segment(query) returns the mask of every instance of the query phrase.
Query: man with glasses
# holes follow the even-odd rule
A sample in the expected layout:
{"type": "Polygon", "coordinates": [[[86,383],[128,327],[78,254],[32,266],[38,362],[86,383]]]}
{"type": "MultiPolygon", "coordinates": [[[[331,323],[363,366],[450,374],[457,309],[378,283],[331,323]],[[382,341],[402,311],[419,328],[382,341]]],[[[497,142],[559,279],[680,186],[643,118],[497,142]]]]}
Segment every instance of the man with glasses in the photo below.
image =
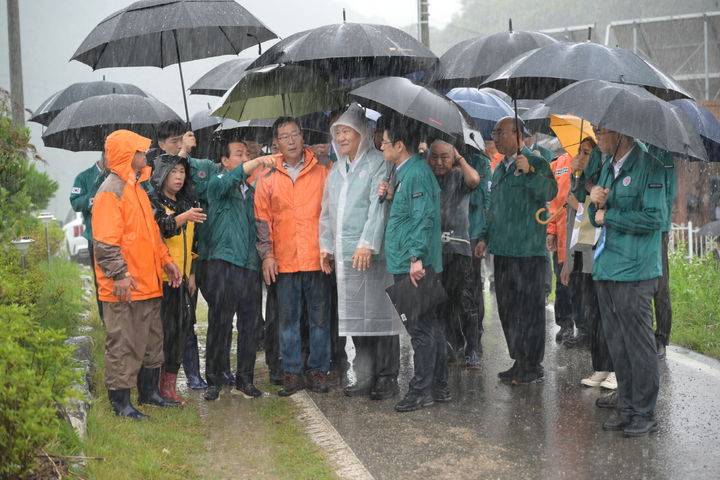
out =
{"type": "Polygon", "coordinates": [[[543,367],[545,332],[545,296],[544,292],[545,252],[545,226],[535,221],[535,213],[557,194],[557,184],[547,162],[541,157],[530,151],[523,143],[524,127],[521,120],[507,117],[498,121],[492,134],[497,150],[505,156],[495,169],[492,179],[490,205],[485,228],[475,249],[475,256],[482,259],[486,249],[494,255],[495,284],[499,315],[511,358],[516,360],[511,368],[498,374],[501,380],[516,385],[542,382],[544,374],[543,367]]]}
{"type": "Polygon", "coordinates": [[[280,327],[280,352],[284,374],[283,385],[278,394],[286,397],[304,388],[305,384],[301,342],[300,320],[304,308],[309,327],[309,347],[307,384],[312,391],[324,393],[329,391],[327,374],[330,369],[330,300],[329,283],[321,271],[319,241],[319,221],[324,185],[328,172],[327,168],[319,164],[315,154],[303,145],[303,136],[298,122],[290,117],[279,117],[272,126],[273,141],[278,147],[275,166],[260,174],[257,182],[255,198],[255,214],[258,252],[262,260],[262,272],[266,285],[276,284],[280,327]]]}

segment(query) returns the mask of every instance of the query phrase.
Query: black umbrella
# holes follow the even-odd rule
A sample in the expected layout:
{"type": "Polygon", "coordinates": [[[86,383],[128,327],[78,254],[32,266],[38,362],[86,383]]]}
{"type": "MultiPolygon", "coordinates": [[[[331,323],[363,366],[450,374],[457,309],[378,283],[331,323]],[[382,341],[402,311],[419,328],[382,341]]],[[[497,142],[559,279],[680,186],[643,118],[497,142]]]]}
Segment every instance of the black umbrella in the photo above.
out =
{"type": "Polygon", "coordinates": [[[623,85],[601,80],[584,80],[570,85],[547,98],[544,102],[550,113],[574,115],[588,121],[594,126],[604,128],[621,133],[674,153],[690,156],[707,161],[707,156],[701,139],[694,126],[680,109],[657,97],[641,87],[632,85],[623,85]]]}
{"type": "Polygon", "coordinates": [[[668,76],[629,50],[587,42],[583,43],[562,42],[550,44],[523,54],[500,68],[484,82],[483,86],[499,89],[509,93],[515,99],[525,98],[542,99],[576,81],[591,79],[597,79],[626,84],[640,85],[664,100],[670,100],[680,98],[691,98],[687,92],[668,76]]]}
{"type": "Polygon", "coordinates": [[[115,93],[120,94],[130,94],[144,96],[150,96],[138,87],[132,84],[111,82],[102,80],[104,81],[83,82],[75,83],[54,94],[43,102],[35,111],[29,120],[48,126],[55,117],[65,108],[73,103],[80,101],[93,96],[103,95],[115,93]]]}
{"type": "MultiPolygon", "coordinates": [[[[224,140],[230,139],[247,140],[255,141],[262,144],[269,144],[272,140],[272,126],[277,118],[267,118],[238,122],[231,119],[226,119],[219,125],[215,131],[216,138],[224,140]]],[[[315,125],[308,122],[304,122],[304,117],[297,118],[303,131],[303,139],[305,144],[310,145],[321,143],[329,143],[330,139],[328,130],[318,130],[315,125]]]]}
{"type": "Polygon", "coordinates": [[[351,91],[349,95],[357,98],[359,102],[365,106],[391,116],[395,113],[419,122],[439,133],[452,143],[468,144],[484,150],[484,143],[479,132],[471,131],[470,127],[471,119],[464,111],[448,98],[438,92],[431,89],[417,84],[406,78],[396,77],[387,77],[376,80],[351,91]]]}
{"type": "Polygon", "coordinates": [[[196,139],[197,144],[192,153],[193,156],[199,158],[216,158],[217,149],[215,144],[214,133],[216,129],[221,123],[223,119],[219,117],[210,116],[211,109],[196,112],[191,118],[191,122],[196,139]]]}
{"type": "Polygon", "coordinates": [[[300,64],[333,75],[338,78],[353,78],[373,76],[404,75],[414,72],[427,70],[437,62],[436,55],[410,35],[396,28],[385,25],[354,23],[343,23],[323,26],[291,35],[274,45],[247,68],[255,68],[272,64],[300,64]]]}
{"type": "Polygon", "coordinates": [[[548,135],[555,135],[550,127],[549,109],[542,101],[533,107],[525,111],[520,117],[524,122],[526,128],[531,132],[536,133],[540,133],[548,135]]]}
{"type": "Polygon", "coordinates": [[[92,30],[71,58],[87,64],[94,69],[113,67],[140,66],[156,66],[162,68],[177,63],[179,68],[186,118],[189,122],[181,62],[229,54],[235,55],[248,47],[278,37],[247,10],[232,0],[142,0],[114,13],[105,19],[92,30]]]}
{"type": "Polygon", "coordinates": [[[512,31],[512,23],[509,31],[476,37],[456,44],[440,57],[440,61],[433,73],[431,82],[436,88],[477,87],[487,78],[499,68],[522,53],[550,44],[558,41],[544,33],[528,31],[512,31]]]}
{"type": "Polygon", "coordinates": [[[72,151],[103,151],[106,136],[117,129],[127,129],[152,139],[156,137],[156,125],[163,121],[170,120],[181,121],[180,117],[171,109],[153,97],[143,97],[138,95],[118,94],[111,94],[91,97],[72,104],[64,109],[50,124],[42,137],[45,146],[65,149],[72,151]]]}
{"type": "Polygon", "coordinates": [[[237,58],[221,64],[215,67],[209,71],[193,84],[189,89],[191,94],[201,94],[222,97],[238,80],[247,67],[254,59],[237,58]]]}
{"type": "Polygon", "coordinates": [[[701,236],[713,236],[720,237],[720,220],[716,220],[706,224],[700,228],[696,235],[701,236]]]}

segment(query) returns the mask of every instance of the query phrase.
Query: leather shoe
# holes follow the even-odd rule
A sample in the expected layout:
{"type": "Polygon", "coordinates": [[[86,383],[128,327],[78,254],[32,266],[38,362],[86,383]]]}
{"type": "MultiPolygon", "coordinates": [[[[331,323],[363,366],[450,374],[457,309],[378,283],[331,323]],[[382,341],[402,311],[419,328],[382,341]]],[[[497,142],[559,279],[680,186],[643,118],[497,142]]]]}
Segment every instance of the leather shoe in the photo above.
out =
{"type": "Polygon", "coordinates": [[[527,368],[521,368],[517,371],[515,376],[511,380],[511,385],[525,385],[529,384],[542,383],[544,379],[544,368],[540,365],[535,366],[527,366],[527,368]]]}
{"type": "Polygon", "coordinates": [[[618,392],[614,391],[607,395],[597,398],[595,403],[598,408],[609,408],[613,409],[617,407],[617,393],[618,392]]]}
{"type": "Polygon", "coordinates": [[[370,393],[370,398],[373,400],[382,400],[390,398],[397,395],[399,392],[399,387],[397,382],[397,378],[390,376],[383,376],[378,378],[370,393]]]}
{"type": "Polygon", "coordinates": [[[418,410],[422,408],[431,406],[434,402],[432,396],[426,393],[420,393],[410,390],[400,402],[395,405],[395,410],[399,412],[408,412],[418,410]]]}
{"type": "Polygon", "coordinates": [[[631,424],[632,418],[630,415],[625,415],[621,414],[616,417],[609,420],[605,421],[602,425],[603,430],[608,431],[619,431],[631,424]]]}
{"type": "Polygon", "coordinates": [[[292,374],[286,373],[284,377],[283,386],[278,392],[278,396],[289,396],[304,388],[304,384],[302,375],[296,374],[292,374]]]}
{"type": "Polygon", "coordinates": [[[218,399],[220,394],[221,387],[217,385],[209,385],[203,396],[205,400],[209,401],[213,401],[218,399]]]}
{"type": "Polygon", "coordinates": [[[236,387],[231,390],[231,394],[240,395],[247,399],[256,398],[262,396],[262,392],[252,383],[248,383],[242,384],[238,386],[236,381],[236,387]]]}
{"type": "Polygon", "coordinates": [[[344,395],[349,397],[366,396],[370,394],[373,389],[374,381],[371,377],[370,379],[366,379],[345,387],[343,390],[344,395]]]}
{"type": "Polygon", "coordinates": [[[557,342],[561,342],[565,341],[565,339],[572,337],[573,333],[573,327],[561,327],[559,331],[556,333],[555,340],[557,342]]]}
{"type": "Polygon", "coordinates": [[[629,425],[627,425],[623,430],[624,437],[639,437],[646,436],[650,433],[657,431],[657,423],[654,418],[640,417],[642,416],[634,415],[629,425]]]}
{"type": "Polygon", "coordinates": [[[579,333],[574,336],[569,336],[564,339],[562,343],[564,347],[569,349],[576,348],[586,348],[589,344],[589,336],[584,333],[579,333]]]}
{"type": "Polygon", "coordinates": [[[517,360],[512,366],[511,368],[505,371],[499,372],[498,375],[499,378],[504,381],[508,381],[512,379],[517,371],[519,367],[517,360]]]}

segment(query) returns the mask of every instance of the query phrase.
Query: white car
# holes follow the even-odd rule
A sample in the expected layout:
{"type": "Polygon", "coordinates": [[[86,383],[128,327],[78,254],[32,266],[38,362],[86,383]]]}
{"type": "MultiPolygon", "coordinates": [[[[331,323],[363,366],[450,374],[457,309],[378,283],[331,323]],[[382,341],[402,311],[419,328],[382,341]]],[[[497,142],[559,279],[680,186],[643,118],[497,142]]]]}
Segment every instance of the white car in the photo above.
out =
{"type": "Polygon", "coordinates": [[[62,227],[65,233],[66,245],[70,257],[73,261],[82,262],[89,262],[88,240],[83,236],[84,230],[84,226],[82,213],[78,212],[70,211],[66,219],[66,224],[62,227]]]}

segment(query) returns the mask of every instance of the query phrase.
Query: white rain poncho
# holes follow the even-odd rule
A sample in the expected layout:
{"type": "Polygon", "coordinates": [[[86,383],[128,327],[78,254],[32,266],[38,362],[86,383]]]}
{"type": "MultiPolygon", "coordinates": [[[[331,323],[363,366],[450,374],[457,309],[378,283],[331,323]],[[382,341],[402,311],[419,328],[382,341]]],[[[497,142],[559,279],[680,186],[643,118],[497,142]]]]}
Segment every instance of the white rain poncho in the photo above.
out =
{"type": "Polygon", "coordinates": [[[334,148],[338,158],[327,178],[324,191],[320,221],[320,251],[334,255],[338,293],[339,336],[370,336],[395,335],[400,333],[402,325],[384,290],[394,281],[387,272],[383,255],[383,239],[389,205],[379,203],[377,193],[380,182],[386,179],[389,168],[381,153],[373,147],[363,108],[352,104],[348,109],[331,127],[334,148]],[[341,124],[356,130],[361,136],[359,148],[353,162],[349,162],[348,156],[340,153],[335,138],[335,128],[341,124]],[[371,267],[364,273],[352,268],[352,256],[357,248],[372,249],[371,267]]]}

